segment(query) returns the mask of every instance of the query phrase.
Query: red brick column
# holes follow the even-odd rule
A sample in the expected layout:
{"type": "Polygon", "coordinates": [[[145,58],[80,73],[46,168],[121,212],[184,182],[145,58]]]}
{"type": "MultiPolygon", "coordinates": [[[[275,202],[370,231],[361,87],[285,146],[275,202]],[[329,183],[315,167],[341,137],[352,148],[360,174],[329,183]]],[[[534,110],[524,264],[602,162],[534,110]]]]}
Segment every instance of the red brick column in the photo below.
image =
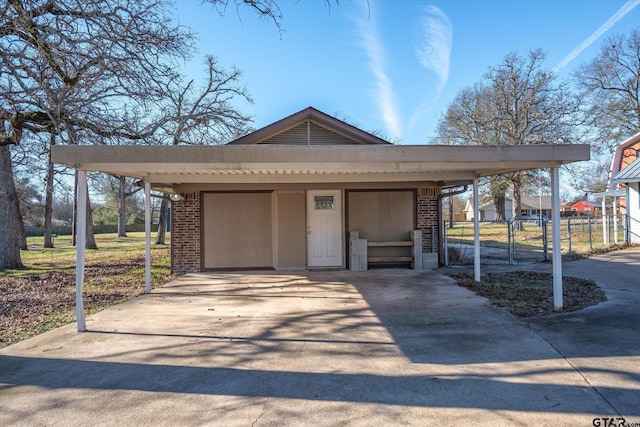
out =
{"type": "Polygon", "coordinates": [[[428,253],[432,252],[432,244],[435,248],[437,253],[439,246],[438,237],[440,233],[439,214],[439,202],[440,188],[418,188],[417,193],[417,228],[422,231],[422,249],[423,253],[428,253]],[[434,232],[432,236],[432,225],[434,232]]]}
{"type": "Polygon", "coordinates": [[[201,268],[201,247],[200,216],[200,193],[184,194],[184,200],[179,202],[172,202],[172,214],[171,218],[172,222],[171,233],[171,257],[172,271],[178,273],[200,272],[201,268]]]}

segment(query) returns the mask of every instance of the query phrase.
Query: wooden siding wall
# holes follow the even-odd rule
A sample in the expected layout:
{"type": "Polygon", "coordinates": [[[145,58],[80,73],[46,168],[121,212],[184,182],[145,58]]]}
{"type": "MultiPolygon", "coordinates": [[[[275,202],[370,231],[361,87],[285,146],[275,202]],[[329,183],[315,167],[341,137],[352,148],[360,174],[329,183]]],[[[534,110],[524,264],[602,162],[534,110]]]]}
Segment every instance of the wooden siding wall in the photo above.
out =
{"type": "Polygon", "coordinates": [[[231,268],[249,268],[272,267],[273,262],[272,251],[272,195],[269,191],[259,193],[204,193],[203,198],[203,269],[231,268]]]}
{"type": "MultiPolygon", "coordinates": [[[[347,201],[348,231],[359,231],[360,237],[372,241],[405,241],[410,240],[410,231],[415,229],[415,191],[348,191],[347,201]]],[[[394,247],[392,248],[370,248],[370,256],[410,256],[410,248],[402,247],[394,247]]]]}
{"type": "Polygon", "coordinates": [[[284,269],[291,268],[300,268],[304,269],[306,266],[306,232],[305,191],[298,191],[296,192],[275,192],[276,204],[276,234],[277,238],[275,244],[276,259],[274,261],[275,267],[284,269]]]}

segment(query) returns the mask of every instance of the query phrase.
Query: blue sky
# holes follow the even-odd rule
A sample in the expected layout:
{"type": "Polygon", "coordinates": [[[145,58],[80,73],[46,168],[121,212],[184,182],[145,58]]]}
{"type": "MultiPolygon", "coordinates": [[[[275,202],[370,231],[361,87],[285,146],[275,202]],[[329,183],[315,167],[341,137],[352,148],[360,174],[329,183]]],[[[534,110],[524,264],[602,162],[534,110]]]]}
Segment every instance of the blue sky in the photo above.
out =
{"type": "Polygon", "coordinates": [[[260,128],[309,106],[335,116],[368,131],[376,131],[403,144],[423,144],[434,134],[438,119],[459,90],[478,81],[489,66],[498,66],[506,54],[515,50],[525,55],[531,49],[541,48],[547,52],[546,68],[557,68],[560,78],[568,78],[575,67],[594,57],[607,35],[627,32],[640,25],[640,0],[539,0],[535,1],[475,0],[422,1],[412,0],[342,0],[328,8],[324,0],[278,0],[283,16],[281,34],[271,21],[258,19],[249,9],[229,6],[224,18],[196,0],[178,0],[177,21],[198,32],[200,55],[186,66],[190,75],[200,76],[202,56],[208,53],[216,56],[222,66],[235,66],[243,71],[242,82],[254,99],[254,104],[237,106],[255,117],[254,128],[260,128]]]}

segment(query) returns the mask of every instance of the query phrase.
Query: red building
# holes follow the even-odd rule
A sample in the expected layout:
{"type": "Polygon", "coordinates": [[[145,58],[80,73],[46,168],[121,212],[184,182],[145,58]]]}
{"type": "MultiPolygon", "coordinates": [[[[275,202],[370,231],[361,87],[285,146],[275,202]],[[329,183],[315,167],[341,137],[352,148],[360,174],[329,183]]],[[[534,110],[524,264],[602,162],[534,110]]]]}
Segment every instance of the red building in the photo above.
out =
{"type": "Polygon", "coordinates": [[[585,200],[581,200],[574,203],[569,206],[569,210],[573,213],[577,213],[579,215],[592,215],[601,209],[596,202],[585,200]]]}

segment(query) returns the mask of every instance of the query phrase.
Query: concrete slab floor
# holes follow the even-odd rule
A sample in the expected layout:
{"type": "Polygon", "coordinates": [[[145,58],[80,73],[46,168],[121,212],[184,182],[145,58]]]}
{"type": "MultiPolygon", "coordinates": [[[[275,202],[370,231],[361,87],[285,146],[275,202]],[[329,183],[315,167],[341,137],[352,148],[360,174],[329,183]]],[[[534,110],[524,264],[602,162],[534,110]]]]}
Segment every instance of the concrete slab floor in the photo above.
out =
{"type": "Polygon", "coordinates": [[[374,270],[358,273],[347,271],[322,272],[189,274],[149,294],[87,318],[89,332],[77,333],[73,324],[0,350],[0,425],[227,425],[232,426],[333,425],[426,425],[430,424],[539,425],[591,425],[596,417],[626,416],[627,422],[640,422],[640,408],[618,403],[614,397],[640,393],[640,357],[636,350],[579,354],[584,365],[564,357],[541,331],[545,326],[520,321],[437,272],[402,270],[374,270]],[[611,362],[594,385],[579,369],[597,370],[602,359],[611,362]]]}

